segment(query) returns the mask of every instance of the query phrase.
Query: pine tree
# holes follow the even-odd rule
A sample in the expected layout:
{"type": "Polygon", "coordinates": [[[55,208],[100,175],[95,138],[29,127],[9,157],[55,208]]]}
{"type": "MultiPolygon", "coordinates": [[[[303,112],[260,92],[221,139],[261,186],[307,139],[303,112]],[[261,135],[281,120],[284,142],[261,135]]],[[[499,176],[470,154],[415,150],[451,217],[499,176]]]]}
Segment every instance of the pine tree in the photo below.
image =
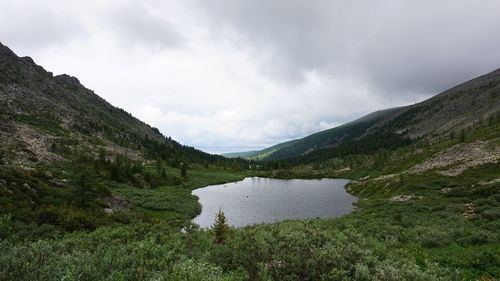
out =
{"type": "Polygon", "coordinates": [[[161,175],[162,169],[162,165],[161,161],[162,162],[160,158],[159,157],[156,161],[156,169],[157,173],[161,175]]]}
{"type": "Polygon", "coordinates": [[[215,217],[215,221],[213,226],[212,228],[214,231],[215,239],[215,243],[220,244],[224,244],[226,240],[227,232],[229,228],[229,226],[227,225],[225,216],[219,207],[219,210],[215,217]]]}
{"type": "Polygon", "coordinates": [[[186,163],[182,163],[181,168],[181,175],[182,177],[186,177],[187,175],[187,165],[186,163]]]}
{"type": "Polygon", "coordinates": [[[83,174],[81,174],[76,184],[75,196],[75,200],[78,206],[88,206],[88,203],[91,201],[92,197],[92,192],[91,188],[88,183],[89,181],[87,176],[84,172],[83,174]]]}

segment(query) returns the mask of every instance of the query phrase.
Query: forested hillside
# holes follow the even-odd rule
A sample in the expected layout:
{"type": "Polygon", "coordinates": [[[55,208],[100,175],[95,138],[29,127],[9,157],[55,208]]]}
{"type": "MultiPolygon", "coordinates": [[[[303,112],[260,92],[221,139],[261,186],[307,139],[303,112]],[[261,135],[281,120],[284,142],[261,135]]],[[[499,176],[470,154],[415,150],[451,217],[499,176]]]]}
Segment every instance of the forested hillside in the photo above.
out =
{"type": "Polygon", "coordinates": [[[248,154],[235,154],[248,159],[274,160],[287,159],[316,153],[316,155],[327,153],[334,155],[342,155],[372,152],[382,148],[390,149],[417,140],[424,140],[432,142],[454,135],[459,135],[470,128],[495,116],[500,110],[500,69],[492,72],[459,85],[420,103],[404,107],[378,111],[354,121],[338,127],[316,133],[306,137],[276,145],[266,149],[248,154]]]}

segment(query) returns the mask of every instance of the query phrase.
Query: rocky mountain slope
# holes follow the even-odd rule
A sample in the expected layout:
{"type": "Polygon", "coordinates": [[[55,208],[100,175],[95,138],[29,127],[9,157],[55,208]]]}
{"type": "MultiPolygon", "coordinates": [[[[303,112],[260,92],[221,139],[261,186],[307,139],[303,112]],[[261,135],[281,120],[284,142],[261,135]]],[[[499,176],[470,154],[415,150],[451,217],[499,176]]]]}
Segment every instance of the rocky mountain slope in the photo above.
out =
{"type": "Polygon", "coordinates": [[[104,149],[107,155],[122,154],[133,160],[143,160],[154,151],[157,155],[160,146],[163,157],[185,162],[222,160],[222,157],[207,154],[192,148],[183,146],[171,139],[163,136],[158,130],[135,118],[125,111],[110,104],[80,83],[78,79],[65,74],[56,76],[40,67],[30,57],[19,57],[7,47],[0,43],[0,143],[0,159],[7,164],[26,166],[40,162],[53,162],[67,158],[81,151],[90,152],[96,155],[98,151],[104,149]]]}
{"type": "Polygon", "coordinates": [[[38,65],[29,57],[19,57],[7,47],[0,44],[0,240],[15,234],[25,238],[62,233],[67,231],[86,230],[113,223],[122,223],[137,219],[149,219],[164,210],[171,220],[188,220],[199,212],[200,207],[195,196],[191,195],[191,188],[234,179],[231,169],[239,171],[245,167],[246,161],[214,155],[180,144],[121,109],[116,108],[82,85],[77,78],[66,75],[55,76],[38,65]]]}

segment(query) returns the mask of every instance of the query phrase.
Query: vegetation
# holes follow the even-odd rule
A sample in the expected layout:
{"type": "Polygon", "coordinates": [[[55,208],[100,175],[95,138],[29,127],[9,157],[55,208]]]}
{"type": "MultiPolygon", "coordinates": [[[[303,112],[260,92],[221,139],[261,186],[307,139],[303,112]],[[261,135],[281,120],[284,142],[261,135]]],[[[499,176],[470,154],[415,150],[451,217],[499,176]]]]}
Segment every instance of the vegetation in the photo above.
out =
{"type": "MultiPolygon", "coordinates": [[[[177,185],[163,185],[153,188],[139,188],[127,183],[110,181],[108,187],[112,194],[126,198],[134,207],[129,212],[92,216],[89,206],[79,206],[80,202],[44,210],[44,223],[38,222],[29,229],[19,227],[18,214],[4,214],[0,221],[0,232],[4,238],[0,245],[2,251],[0,279],[13,280],[41,280],[81,278],[95,280],[144,280],[148,279],[171,280],[411,280],[475,280],[481,277],[485,280],[500,277],[500,235],[497,230],[500,226],[500,183],[493,180],[499,177],[500,164],[487,164],[467,171],[456,177],[439,175],[431,171],[415,175],[405,174],[381,180],[367,180],[349,184],[349,191],[360,197],[356,212],[348,216],[332,220],[293,221],[235,229],[226,227],[222,213],[218,214],[213,229],[204,230],[190,224],[190,219],[200,211],[196,198],[189,193],[192,189],[203,185],[241,179],[246,173],[226,171],[215,167],[193,166],[187,176],[177,185]],[[84,210],[85,215],[103,220],[99,225],[89,228],[83,219],[74,214],[76,210],[84,210]],[[62,214],[70,213],[79,224],[55,217],[54,227],[49,227],[51,215],[55,210],[62,214]],[[67,224],[66,228],[60,230],[58,220],[67,224]],[[96,229],[90,232],[80,231],[67,233],[79,229],[96,229]],[[22,235],[28,230],[31,235],[22,235]]],[[[374,177],[378,174],[401,171],[400,158],[405,158],[406,152],[415,149],[411,146],[369,155],[350,156],[353,160],[352,169],[336,175],[354,177],[366,169],[374,177]]],[[[180,174],[180,169],[152,163],[145,166],[144,170],[160,178],[164,169],[168,179],[180,174]]],[[[297,166],[287,169],[290,176],[297,176],[302,169],[304,175],[314,175],[313,166],[297,166]]],[[[79,194],[78,186],[91,186],[93,175],[86,178],[76,177],[75,194],[79,194]]],[[[487,132],[486,126],[467,133],[466,142],[487,132]]],[[[435,143],[422,154],[431,153],[443,144],[435,143]]],[[[273,173],[254,171],[250,173],[271,176],[273,173]]],[[[336,167],[351,165],[340,159],[336,167]]],[[[54,178],[60,173],[52,168],[54,178]]],[[[13,212],[23,208],[12,208],[13,212]]]]}
{"type": "MultiPolygon", "coordinates": [[[[470,191],[469,185],[499,169],[499,165],[489,165],[472,170],[453,180],[443,176],[411,176],[401,185],[396,179],[387,187],[388,193],[378,185],[355,184],[350,187],[353,192],[360,195],[359,211],[349,216],[334,220],[293,221],[231,230],[230,235],[223,243],[216,239],[218,230],[200,230],[189,226],[188,220],[184,221],[187,232],[181,233],[178,226],[166,220],[151,222],[133,220],[127,224],[104,226],[92,232],[78,232],[67,234],[61,239],[18,242],[7,240],[0,243],[2,252],[0,277],[9,280],[43,280],[81,277],[94,280],[140,280],[156,278],[162,280],[238,280],[351,280],[474,280],[479,277],[496,277],[500,274],[498,266],[500,262],[498,224],[500,201],[497,192],[500,184],[485,185],[470,191]],[[390,198],[402,194],[412,194],[412,199],[402,202],[393,202],[390,198]],[[466,217],[468,203],[474,205],[474,217],[466,217]],[[451,189],[443,194],[445,188],[451,189]]],[[[9,218],[3,217],[2,226],[8,225],[9,218]]]]}
{"type": "Polygon", "coordinates": [[[226,240],[227,233],[228,227],[224,213],[222,212],[220,208],[219,209],[219,210],[215,217],[215,221],[213,227],[213,229],[215,237],[215,243],[220,244],[224,244],[226,240]]]}
{"type": "Polygon", "coordinates": [[[261,153],[261,157],[272,161],[248,161],[240,158],[229,159],[181,145],[123,111],[110,105],[80,84],[76,78],[62,75],[56,77],[31,63],[19,63],[30,59],[19,57],[0,44],[0,90],[7,98],[0,100],[0,135],[2,142],[0,151],[0,280],[499,280],[500,271],[500,164],[481,154],[475,159],[465,159],[478,150],[487,150],[494,156],[500,146],[500,113],[492,110],[498,108],[500,84],[495,73],[471,81],[418,105],[375,113],[347,125],[275,146],[261,153]],[[224,214],[219,210],[212,229],[201,229],[190,221],[202,208],[191,192],[195,188],[243,179],[246,175],[285,178],[345,177],[354,180],[346,188],[360,198],[354,212],[342,218],[290,221],[239,228],[228,227],[224,214]],[[466,124],[441,132],[433,125],[448,121],[450,112],[458,112],[466,124]],[[439,155],[458,148],[459,154],[446,156],[457,161],[439,165],[439,155]],[[432,159],[436,161],[416,172],[411,169],[432,159]],[[26,138],[37,139],[43,145],[32,145],[26,138]],[[25,93],[33,93],[28,100],[25,93]]]}

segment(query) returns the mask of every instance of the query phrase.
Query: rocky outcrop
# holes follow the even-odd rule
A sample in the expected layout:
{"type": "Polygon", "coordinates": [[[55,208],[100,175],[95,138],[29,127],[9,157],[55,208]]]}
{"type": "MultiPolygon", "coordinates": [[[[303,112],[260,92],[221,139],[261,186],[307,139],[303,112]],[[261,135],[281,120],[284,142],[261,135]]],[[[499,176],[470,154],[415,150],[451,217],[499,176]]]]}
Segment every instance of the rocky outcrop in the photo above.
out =
{"type": "Polygon", "coordinates": [[[437,153],[422,163],[416,165],[407,171],[407,173],[412,174],[420,173],[431,170],[436,170],[436,173],[449,176],[455,176],[472,167],[478,166],[489,163],[496,163],[500,158],[500,147],[495,145],[494,146],[494,141],[478,141],[480,140],[470,143],[463,143],[455,145],[443,151],[437,153]]]}

